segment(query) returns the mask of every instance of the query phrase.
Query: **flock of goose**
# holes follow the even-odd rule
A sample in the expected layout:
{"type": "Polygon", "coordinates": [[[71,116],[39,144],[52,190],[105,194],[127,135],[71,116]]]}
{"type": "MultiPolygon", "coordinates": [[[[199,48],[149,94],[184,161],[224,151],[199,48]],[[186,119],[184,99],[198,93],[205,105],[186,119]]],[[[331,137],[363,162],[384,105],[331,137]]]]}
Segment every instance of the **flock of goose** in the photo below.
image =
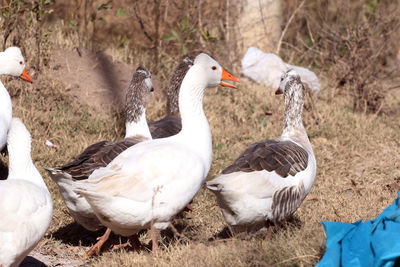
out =
{"type": "MultiPolygon", "coordinates": [[[[207,54],[201,53],[193,59],[185,58],[174,72],[170,80],[166,117],[156,122],[146,123],[146,106],[148,95],[153,89],[150,72],[141,66],[136,69],[126,94],[126,134],[124,139],[116,142],[104,141],[91,145],[72,161],[59,168],[47,168],[49,175],[57,185],[64,202],[75,221],[90,231],[107,228],[105,232],[89,250],[87,256],[98,255],[102,246],[111,232],[127,237],[135,250],[142,247],[137,235],[141,229],[150,229],[153,250],[157,249],[157,238],[161,230],[165,229],[176,215],[186,208],[199,190],[204,186],[214,193],[227,223],[233,232],[257,228],[267,221],[281,221],[292,215],[310,191],[316,175],[316,161],[302,121],[304,98],[304,87],[298,74],[292,69],[282,74],[280,85],[275,94],[284,94],[284,125],[281,137],[271,140],[263,140],[251,145],[218,177],[206,182],[212,159],[212,144],[210,127],[203,110],[202,100],[205,88],[219,86],[236,87],[223,81],[240,81],[225,70],[207,54]]],[[[44,235],[51,222],[53,207],[51,196],[41,176],[31,159],[31,136],[21,120],[12,116],[11,98],[6,89],[0,81],[0,150],[7,146],[9,161],[9,176],[0,182],[0,266],[18,266],[44,235]]],[[[25,61],[18,47],[11,47],[0,53],[0,75],[19,76],[27,81],[33,82],[25,69],[25,61]]]]}

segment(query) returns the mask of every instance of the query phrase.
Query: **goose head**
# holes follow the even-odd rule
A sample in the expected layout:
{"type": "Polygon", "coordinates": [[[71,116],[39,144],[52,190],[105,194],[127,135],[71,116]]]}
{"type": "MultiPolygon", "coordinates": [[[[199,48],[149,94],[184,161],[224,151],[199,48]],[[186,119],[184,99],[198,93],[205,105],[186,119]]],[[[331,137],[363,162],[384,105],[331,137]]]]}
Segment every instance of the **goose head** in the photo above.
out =
{"type": "Polygon", "coordinates": [[[151,77],[151,73],[145,68],[140,66],[136,70],[132,77],[131,82],[127,90],[126,97],[125,112],[126,110],[126,120],[130,122],[137,122],[140,117],[145,110],[146,105],[148,96],[154,89],[152,83],[151,77]]]}
{"type": "Polygon", "coordinates": [[[292,89],[296,86],[295,85],[302,85],[301,79],[299,75],[295,70],[291,69],[288,70],[282,74],[279,87],[275,92],[276,95],[280,94],[284,94],[285,95],[290,94],[291,90],[292,89]]]}
{"type": "Polygon", "coordinates": [[[30,76],[27,72],[25,68],[25,61],[22,55],[21,50],[17,47],[8,47],[4,52],[0,52],[1,61],[0,70],[0,74],[3,74],[10,75],[18,77],[18,76],[26,81],[30,82],[34,82],[30,76]]]}
{"type": "Polygon", "coordinates": [[[153,92],[154,90],[151,79],[151,73],[145,68],[141,66],[139,66],[133,76],[133,79],[131,80],[137,80],[137,82],[135,83],[139,84],[141,80],[144,84],[143,88],[148,92],[146,93],[153,92]]]}
{"type": "Polygon", "coordinates": [[[239,82],[239,79],[229,73],[221,67],[219,63],[206,54],[202,53],[196,57],[194,61],[194,65],[199,66],[203,70],[202,74],[207,82],[207,87],[215,87],[220,85],[226,87],[237,88],[236,86],[223,82],[227,80],[239,82]]]}
{"type": "Polygon", "coordinates": [[[189,66],[193,65],[193,59],[191,57],[187,56],[186,55],[182,61],[183,63],[189,66]]]}

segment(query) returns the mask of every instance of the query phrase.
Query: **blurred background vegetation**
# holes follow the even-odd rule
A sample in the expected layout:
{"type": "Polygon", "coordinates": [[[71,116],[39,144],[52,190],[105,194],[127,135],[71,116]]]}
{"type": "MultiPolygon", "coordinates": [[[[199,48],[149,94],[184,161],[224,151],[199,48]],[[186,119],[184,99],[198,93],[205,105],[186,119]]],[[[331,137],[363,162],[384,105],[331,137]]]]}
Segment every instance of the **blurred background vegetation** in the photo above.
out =
{"type": "Polygon", "coordinates": [[[139,56],[154,74],[162,73],[167,65],[189,53],[193,54],[204,50],[219,59],[236,72],[240,71],[240,60],[249,45],[253,45],[267,52],[276,52],[286,61],[309,67],[320,74],[330,77],[328,86],[337,88],[337,93],[349,94],[353,99],[353,108],[358,111],[380,113],[386,92],[378,80],[390,78],[399,59],[400,37],[399,31],[400,15],[400,1],[361,0],[357,1],[344,0],[334,1],[323,0],[287,1],[259,1],[203,0],[191,1],[169,0],[138,1],[118,0],[78,0],[70,1],[48,0],[2,0],[0,28],[1,32],[0,41],[3,49],[10,45],[21,46],[30,60],[31,67],[37,71],[46,66],[50,51],[54,45],[65,46],[67,41],[79,51],[86,48],[93,51],[104,50],[111,47],[125,51],[122,59],[130,64],[139,56]]]}

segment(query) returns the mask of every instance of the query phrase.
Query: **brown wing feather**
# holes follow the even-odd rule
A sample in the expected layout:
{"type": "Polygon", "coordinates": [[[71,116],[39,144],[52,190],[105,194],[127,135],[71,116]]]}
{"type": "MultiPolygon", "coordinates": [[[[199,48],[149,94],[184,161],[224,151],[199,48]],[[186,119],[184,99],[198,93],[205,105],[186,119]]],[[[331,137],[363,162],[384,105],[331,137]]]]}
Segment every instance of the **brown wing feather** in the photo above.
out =
{"type": "Polygon", "coordinates": [[[169,116],[171,117],[166,117],[158,121],[148,123],[151,134],[153,138],[153,139],[162,138],[163,138],[175,135],[180,132],[181,128],[181,122],[180,118],[169,116]]]}
{"type": "Polygon", "coordinates": [[[125,150],[131,146],[136,144],[146,139],[145,138],[139,137],[131,137],[118,142],[114,142],[102,141],[94,144],[85,149],[76,159],[57,169],[70,174],[74,179],[78,180],[82,180],[86,179],[90,176],[93,171],[101,167],[105,167],[109,163],[116,157],[125,150]]]}
{"type": "Polygon", "coordinates": [[[301,182],[300,186],[285,187],[275,192],[273,196],[271,209],[272,211],[272,217],[275,221],[279,221],[289,217],[296,211],[301,204],[304,199],[306,195],[304,186],[301,182]]]}
{"type": "Polygon", "coordinates": [[[268,140],[258,142],[251,145],[239,156],[233,164],[225,169],[222,173],[225,174],[241,171],[246,172],[266,170],[271,172],[274,171],[279,175],[284,178],[291,174],[293,176],[297,173],[304,170],[307,166],[308,162],[308,154],[305,149],[290,141],[268,140]]]}

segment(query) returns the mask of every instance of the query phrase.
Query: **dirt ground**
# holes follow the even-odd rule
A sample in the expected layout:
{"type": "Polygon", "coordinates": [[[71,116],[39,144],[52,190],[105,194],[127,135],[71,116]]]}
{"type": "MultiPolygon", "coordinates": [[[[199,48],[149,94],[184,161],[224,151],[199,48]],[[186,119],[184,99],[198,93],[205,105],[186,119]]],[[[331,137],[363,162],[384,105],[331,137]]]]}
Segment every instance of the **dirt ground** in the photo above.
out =
{"type": "MultiPolygon", "coordinates": [[[[117,110],[124,107],[125,99],[125,92],[131,80],[131,78],[137,66],[130,65],[113,59],[108,55],[103,52],[92,52],[87,50],[75,48],[76,49],[59,49],[52,51],[50,59],[49,75],[62,82],[66,85],[65,90],[76,99],[78,103],[86,105],[92,108],[97,112],[104,114],[111,109],[117,110]]],[[[160,84],[159,79],[153,75],[152,80],[155,88],[159,88],[160,84]]],[[[161,94],[162,90],[156,90],[157,98],[161,94]]]]}

